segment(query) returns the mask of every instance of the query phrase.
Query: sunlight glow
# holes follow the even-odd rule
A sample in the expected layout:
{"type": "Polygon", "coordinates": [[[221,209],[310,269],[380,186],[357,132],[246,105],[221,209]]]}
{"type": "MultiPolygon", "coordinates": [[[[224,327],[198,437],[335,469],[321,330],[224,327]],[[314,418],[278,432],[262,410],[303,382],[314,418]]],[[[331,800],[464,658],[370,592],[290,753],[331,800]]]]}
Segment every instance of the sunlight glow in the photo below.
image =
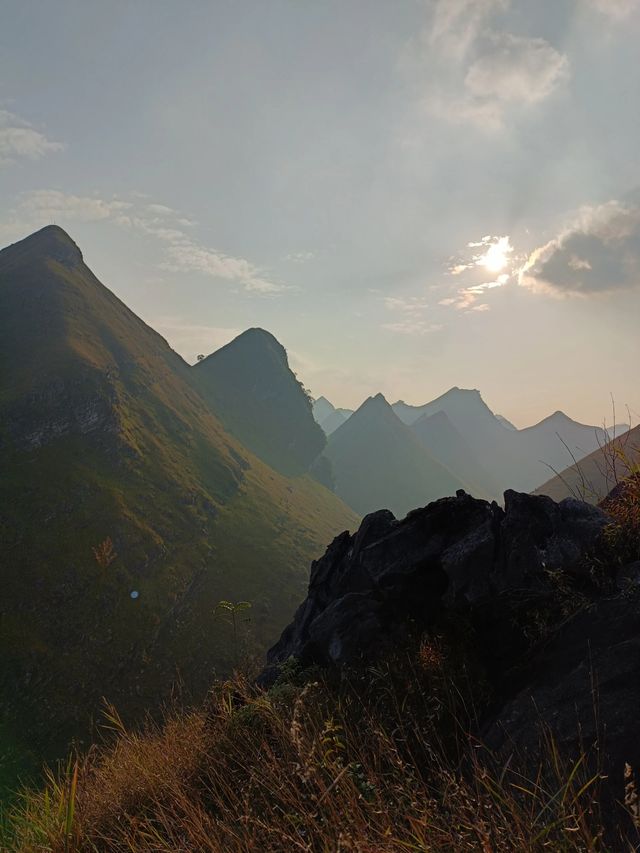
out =
{"type": "Polygon", "coordinates": [[[513,251],[509,236],[494,238],[494,242],[490,243],[485,253],[480,255],[475,258],[477,264],[483,266],[490,272],[496,273],[504,269],[509,264],[509,256],[513,251]]]}

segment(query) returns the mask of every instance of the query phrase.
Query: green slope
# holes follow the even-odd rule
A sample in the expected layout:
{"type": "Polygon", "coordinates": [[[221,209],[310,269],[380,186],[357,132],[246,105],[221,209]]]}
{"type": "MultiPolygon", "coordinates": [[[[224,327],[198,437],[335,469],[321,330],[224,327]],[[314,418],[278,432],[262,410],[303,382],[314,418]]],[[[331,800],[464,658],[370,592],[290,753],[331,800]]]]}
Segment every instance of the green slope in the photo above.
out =
{"type": "Polygon", "coordinates": [[[309,563],[338,531],[355,525],[356,517],[333,495],[307,476],[288,480],[258,460],[225,431],[194,385],[192,369],[89,272],[75,243],[53,225],[0,253],[0,572],[3,593],[0,602],[0,735],[10,744],[27,742],[37,757],[62,755],[71,736],[85,735],[105,696],[130,719],[159,704],[179,676],[190,694],[202,696],[215,673],[229,672],[237,654],[229,627],[214,611],[218,600],[251,600],[251,649],[260,650],[275,639],[305,592],[309,563]],[[108,566],[97,563],[92,550],[110,536],[116,558],[108,566]]]}

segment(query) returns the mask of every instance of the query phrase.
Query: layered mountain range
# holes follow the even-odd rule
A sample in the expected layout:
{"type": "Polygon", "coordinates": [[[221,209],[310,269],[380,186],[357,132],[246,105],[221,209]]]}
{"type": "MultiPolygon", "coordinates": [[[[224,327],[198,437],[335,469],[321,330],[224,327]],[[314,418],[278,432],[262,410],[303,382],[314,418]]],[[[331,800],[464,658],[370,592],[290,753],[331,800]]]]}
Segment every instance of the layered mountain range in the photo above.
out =
{"type": "MultiPolygon", "coordinates": [[[[390,405],[382,395],[367,399],[358,410],[329,433],[324,457],[331,462],[336,493],[362,514],[383,505],[398,515],[405,513],[417,491],[428,501],[454,493],[454,485],[480,497],[501,500],[504,490],[512,487],[522,491],[532,491],[549,479],[549,475],[561,472],[593,453],[597,454],[615,437],[622,437],[628,429],[627,424],[617,425],[611,429],[580,424],[559,411],[530,427],[519,430],[503,417],[492,413],[478,391],[455,387],[431,402],[416,407],[400,401],[390,405]],[[396,460],[401,445],[404,464],[402,476],[396,460]]],[[[329,403],[321,397],[314,405],[314,414],[323,425],[333,414],[325,414],[329,403]]]]}

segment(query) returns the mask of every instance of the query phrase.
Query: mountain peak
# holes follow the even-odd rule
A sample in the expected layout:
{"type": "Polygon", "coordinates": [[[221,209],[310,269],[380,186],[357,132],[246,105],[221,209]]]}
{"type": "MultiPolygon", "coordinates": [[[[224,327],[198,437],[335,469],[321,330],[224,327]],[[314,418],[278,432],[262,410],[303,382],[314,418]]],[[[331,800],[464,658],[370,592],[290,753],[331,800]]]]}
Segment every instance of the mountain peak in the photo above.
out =
{"type": "Polygon", "coordinates": [[[369,413],[376,412],[386,412],[387,410],[391,411],[391,407],[390,405],[382,393],[377,394],[367,398],[363,403],[358,411],[363,412],[365,411],[369,413]]]}
{"type": "Polygon", "coordinates": [[[325,435],[313,416],[310,400],[301,384],[289,366],[286,350],[272,334],[261,328],[251,328],[192,367],[204,396],[227,430],[245,446],[272,467],[288,475],[297,475],[305,471],[326,445],[325,435]]]}
{"type": "Polygon", "coordinates": [[[82,252],[70,236],[61,227],[52,224],[44,227],[20,241],[9,246],[3,252],[9,254],[28,252],[31,257],[37,257],[47,260],[56,260],[68,266],[76,265],[83,262],[82,252]]]}
{"type": "Polygon", "coordinates": [[[227,344],[209,355],[198,364],[206,367],[214,360],[218,361],[221,357],[242,354],[252,359],[263,357],[266,352],[276,356],[278,360],[288,367],[286,350],[270,332],[258,327],[253,327],[244,331],[227,344]]]}

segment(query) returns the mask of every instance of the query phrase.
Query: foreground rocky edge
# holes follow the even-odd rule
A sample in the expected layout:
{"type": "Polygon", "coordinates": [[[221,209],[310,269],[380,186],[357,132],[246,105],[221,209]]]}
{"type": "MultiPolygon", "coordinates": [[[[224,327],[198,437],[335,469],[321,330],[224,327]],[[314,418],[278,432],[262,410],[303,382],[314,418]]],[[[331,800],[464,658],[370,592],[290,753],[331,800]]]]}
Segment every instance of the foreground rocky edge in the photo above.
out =
{"type": "Polygon", "coordinates": [[[534,767],[540,756],[540,740],[551,734],[559,750],[570,757],[587,754],[608,781],[608,792],[617,803],[625,800],[625,774],[640,768],[640,744],[635,732],[640,708],[640,563],[621,565],[606,548],[606,532],[610,519],[603,510],[570,498],[560,502],[507,490],[503,508],[460,492],[454,497],[441,499],[398,520],[386,509],[366,516],[356,534],[341,533],[312,566],[307,598],[268,655],[259,683],[266,688],[275,681],[286,660],[294,658],[304,667],[316,664],[360,668],[404,643],[415,630],[436,632],[443,622],[464,621],[469,627],[470,646],[490,686],[491,699],[479,720],[477,736],[501,762],[508,762],[514,752],[534,767]]]}

